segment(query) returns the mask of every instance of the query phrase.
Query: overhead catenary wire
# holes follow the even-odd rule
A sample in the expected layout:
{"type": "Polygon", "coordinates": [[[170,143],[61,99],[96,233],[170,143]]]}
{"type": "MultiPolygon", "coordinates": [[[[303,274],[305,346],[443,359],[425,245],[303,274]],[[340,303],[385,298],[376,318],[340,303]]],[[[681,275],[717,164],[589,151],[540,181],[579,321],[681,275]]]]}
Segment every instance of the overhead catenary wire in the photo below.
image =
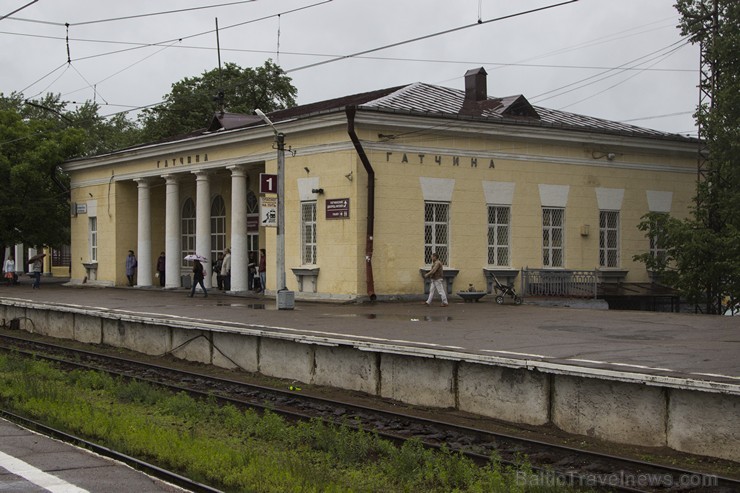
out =
{"type": "MultiPolygon", "coordinates": [[[[185,12],[230,6],[240,4],[256,2],[258,0],[243,0],[232,2],[203,6],[164,11],[160,11],[135,15],[78,22],[74,22],[64,23],[31,19],[12,17],[10,20],[59,26],[71,25],[72,26],[78,26],[102,23],[134,19],[185,12]]],[[[22,9],[21,8],[4,17],[8,17],[14,13],[22,9]]]]}
{"type": "Polygon", "coordinates": [[[32,0],[32,1],[1,17],[0,16],[0,20],[2,20],[8,18],[14,14],[32,5],[37,2],[39,1],[37,0],[32,0]]]}
{"type": "MultiPolygon", "coordinates": [[[[650,67],[647,67],[635,73],[634,73],[622,80],[600,91],[578,100],[565,106],[561,107],[557,109],[563,110],[604,93],[640,75],[650,67]]],[[[655,60],[651,66],[660,63],[687,45],[687,43],[685,43],[660,56],[657,60],[655,60]]],[[[624,72],[620,70],[620,72],[612,75],[620,75],[624,72]]],[[[603,80],[612,76],[611,75],[602,79],[603,80]]]]}
{"type": "Polygon", "coordinates": [[[461,26],[393,43],[330,59],[286,70],[286,74],[331,63],[391,48],[456,32],[481,25],[508,19],[554,8],[577,2],[578,0],[568,0],[563,2],[525,11],[520,12],[461,26]]]}

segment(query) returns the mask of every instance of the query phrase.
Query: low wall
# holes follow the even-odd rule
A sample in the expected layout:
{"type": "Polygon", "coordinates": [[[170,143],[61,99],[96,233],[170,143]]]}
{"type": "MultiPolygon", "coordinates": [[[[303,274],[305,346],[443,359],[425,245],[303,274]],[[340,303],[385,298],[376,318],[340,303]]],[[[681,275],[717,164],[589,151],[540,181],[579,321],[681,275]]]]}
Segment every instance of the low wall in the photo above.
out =
{"type": "Polygon", "coordinates": [[[234,330],[216,325],[58,306],[2,300],[0,315],[4,327],[13,326],[25,331],[87,343],[109,345],[152,355],[171,354],[181,359],[313,384],[358,391],[415,405],[455,409],[514,423],[537,425],[553,424],[566,432],[594,437],[618,443],[672,448],[684,452],[726,459],[740,462],[740,386],[578,367],[547,362],[448,352],[430,349],[321,338],[311,336],[273,332],[263,327],[234,330]]]}

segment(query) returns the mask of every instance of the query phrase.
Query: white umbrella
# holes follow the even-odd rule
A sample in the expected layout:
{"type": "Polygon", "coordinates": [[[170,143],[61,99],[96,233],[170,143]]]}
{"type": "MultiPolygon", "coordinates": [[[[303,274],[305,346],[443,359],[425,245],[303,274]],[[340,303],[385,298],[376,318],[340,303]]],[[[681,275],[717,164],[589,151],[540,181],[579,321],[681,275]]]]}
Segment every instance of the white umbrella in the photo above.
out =
{"type": "Polygon", "coordinates": [[[203,263],[203,262],[207,262],[206,258],[202,256],[195,254],[190,254],[186,256],[185,255],[184,260],[189,261],[197,260],[203,263]]]}

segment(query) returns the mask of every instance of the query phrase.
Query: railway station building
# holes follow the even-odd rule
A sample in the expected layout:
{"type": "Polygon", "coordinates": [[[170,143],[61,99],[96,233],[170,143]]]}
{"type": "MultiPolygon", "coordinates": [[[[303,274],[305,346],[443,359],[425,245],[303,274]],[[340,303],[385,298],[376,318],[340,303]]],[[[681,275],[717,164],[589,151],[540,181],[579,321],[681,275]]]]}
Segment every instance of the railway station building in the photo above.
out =
{"type": "MultiPolygon", "coordinates": [[[[130,249],[138,256],[137,287],[159,286],[154,269],[160,252],[166,252],[166,288],[181,288],[191,270],[186,254],[206,256],[208,273],[218,252],[231,249],[231,292],[247,292],[249,255],[264,247],[267,257],[267,294],[274,293],[276,278],[275,180],[277,171],[276,130],[285,136],[285,267],[288,288],[299,299],[345,300],[414,298],[427,289],[423,275],[436,251],[444,264],[448,291],[491,290],[494,277],[527,290],[526,294],[557,295],[557,282],[590,279],[600,288],[619,285],[623,290],[650,290],[655,278],[632,256],[661,248],[636,227],[646,212],[659,212],[685,218],[695,192],[697,141],[683,136],[532,105],[524,95],[488,97],[486,71],[481,68],[466,72],[464,89],[414,83],[295,107],[268,114],[274,128],[255,115],[216,114],[208,128],[179,138],[67,162],[63,167],[71,178],[71,280],[102,285],[126,285],[125,260],[130,249]]],[[[207,286],[216,282],[207,275],[207,286]]]]}

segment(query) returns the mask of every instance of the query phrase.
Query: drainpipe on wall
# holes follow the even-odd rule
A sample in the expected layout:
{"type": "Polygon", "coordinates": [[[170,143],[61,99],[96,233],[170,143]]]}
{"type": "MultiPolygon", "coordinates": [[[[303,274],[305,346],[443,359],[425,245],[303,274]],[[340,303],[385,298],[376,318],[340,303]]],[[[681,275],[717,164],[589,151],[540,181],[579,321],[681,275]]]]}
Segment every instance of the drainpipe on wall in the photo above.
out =
{"type": "Polygon", "coordinates": [[[357,153],[368,175],[367,221],[366,244],[365,256],[366,266],[366,272],[367,294],[372,302],[377,298],[374,289],[374,284],[372,264],[374,225],[375,173],[367,156],[355,131],[354,122],[356,111],[355,106],[347,106],[346,112],[348,123],[348,133],[353,143],[357,153]]]}

